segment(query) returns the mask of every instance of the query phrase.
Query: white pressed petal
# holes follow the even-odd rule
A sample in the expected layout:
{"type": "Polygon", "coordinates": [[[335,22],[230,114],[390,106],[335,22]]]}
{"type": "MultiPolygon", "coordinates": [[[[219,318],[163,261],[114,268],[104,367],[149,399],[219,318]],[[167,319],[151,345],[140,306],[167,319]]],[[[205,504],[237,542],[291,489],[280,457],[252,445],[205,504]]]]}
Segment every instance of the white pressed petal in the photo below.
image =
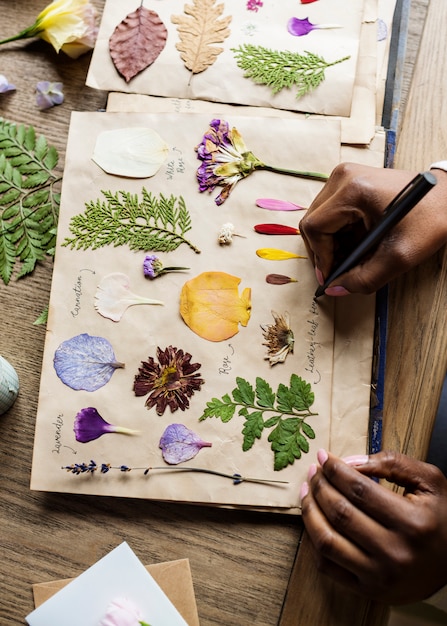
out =
{"type": "Polygon", "coordinates": [[[104,277],[99,284],[95,296],[95,301],[94,305],[99,314],[116,322],[118,322],[129,306],[140,304],[145,304],[164,305],[162,301],[142,297],[130,291],[130,285],[128,276],[122,273],[113,273],[104,277]]]}
{"type": "Polygon", "coordinates": [[[149,128],[133,127],[135,128],[124,128],[103,132],[97,137],[92,160],[107,173],[132,178],[146,178],[155,175],[166,159],[169,152],[169,146],[160,136],[157,132],[149,128]]]}

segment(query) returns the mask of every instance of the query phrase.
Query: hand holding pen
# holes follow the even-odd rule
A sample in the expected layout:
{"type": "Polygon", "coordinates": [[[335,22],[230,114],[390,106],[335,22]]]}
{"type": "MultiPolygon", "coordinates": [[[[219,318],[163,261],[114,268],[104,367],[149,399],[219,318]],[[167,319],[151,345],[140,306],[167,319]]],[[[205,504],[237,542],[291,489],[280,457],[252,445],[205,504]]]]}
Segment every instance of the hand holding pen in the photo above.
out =
{"type": "Polygon", "coordinates": [[[309,208],[299,227],[310,257],[314,264],[318,283],[325,284],[326,295],[345,295],[349,293],[372,293],[399,275],[414,267],[434,254],[447,240],[447,172],[435,170],[421,177],[408,171],[379,168],[355,164],[341,164],[335,168],[328,181],[309,208]],[[327,282],[354,251],[359,252],[359,248],[382,220],[386,209],[390,212],[392,200],[397,200],[402,209],[402,199],[409,213],[390,227],[389,223],[370,249],[364,251],[350,268],[346,269],[327,282]],[[436,175],[437,183],[434,188],[432,175],[436,175]],[[413,195],[415,191],[421,195],[419,199],[413,195]],[[411,190],[409,202],[407,195],[411,190]],[[428,189],[432,190],[424,196],[428,189]]]}

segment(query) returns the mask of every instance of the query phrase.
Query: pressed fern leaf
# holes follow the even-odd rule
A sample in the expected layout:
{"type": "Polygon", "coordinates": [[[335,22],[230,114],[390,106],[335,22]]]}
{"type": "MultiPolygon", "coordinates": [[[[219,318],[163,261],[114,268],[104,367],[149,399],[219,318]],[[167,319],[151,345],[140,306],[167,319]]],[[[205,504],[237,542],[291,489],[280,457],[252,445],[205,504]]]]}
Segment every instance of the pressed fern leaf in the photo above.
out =
{"type": "Polygon", "coordinates": [[[349,56],[330,62],[325,61],[322,57],[307,51],[302,54],[285,51],[278,51],[250,44],[245,44],[231,50],[235,55],[238,67],[244,70],[244,77],[249,78],[257,84],[269,86],[274,95],[285,88],[297,87],[297,99],[309,93],[318,87],[325,79],[325,72],[327,68],[342,62],[350,58],[349,56]]]}
{"type": "Polygon", "coordinates": [[[216,5],[215,0],[194,0],[192,5],[186,4],[184,8],[185,15],[171,15],[171,22],[177,25],[180,41],[176,46],[187,69],[194,74],[200,73],[213,64],[224,48],[214,45],[223,42],[231,34],[228,26],[232,20],[231,16],[220,18],[224,8],[223,4],[216,5]]]}
{"type": "Polygon", "coordinates": [[[191,219],[183,198],[171,195],[168,199],[162,194],[157,198],[143,187],[141,201],[137,195],[122,191],[113,194],[109,191],[102,191],[106,201],[100,199],[87,203],[85,212],[72,218],[69,225],[70,231],[74,236],[66,238],[62,245],[77,249],[95,249],[109,245],[117,246],[126,245],[133,250],[171,252],[184,242],[197,253],[201,251],[184,236],[191,228],[191,219]]]}
{"type": "Polygon", "coordinates": [[[0,118],[0,275],[5,284],[9,283],[16,264],[22,265],[16,278],[20,278],[33,271],[37,262],[54,253],[55,242],[60,200],[60,194],[55,185],[62,179],[53,171],[58,161],[58,154],[54,146],[49,146],[44,136],[37,136],[32,126],[17,125],[0,118]]]}

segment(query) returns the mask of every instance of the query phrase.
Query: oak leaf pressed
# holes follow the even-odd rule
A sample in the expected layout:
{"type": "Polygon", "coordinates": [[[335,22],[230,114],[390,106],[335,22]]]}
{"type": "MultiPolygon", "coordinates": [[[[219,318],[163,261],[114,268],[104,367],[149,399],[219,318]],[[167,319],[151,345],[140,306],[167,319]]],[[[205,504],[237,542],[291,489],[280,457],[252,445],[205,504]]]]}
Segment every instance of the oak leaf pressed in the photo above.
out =
{"type": "Polygon", "coordinates": [[[176,46],[179,51],[186,68],[194,74],[200,73],[212,65],[224,49],[214,44],[223,43],[230,33],[229,25],[232,19],[231,15],[221,18],[224,8],[223,4],[216,5],[215,0],[193,0],[193,4],[186,4],[184,8],[184,15],[173,15],[171,19],[172,23],[177,25],[180,41],[176,46]]]}

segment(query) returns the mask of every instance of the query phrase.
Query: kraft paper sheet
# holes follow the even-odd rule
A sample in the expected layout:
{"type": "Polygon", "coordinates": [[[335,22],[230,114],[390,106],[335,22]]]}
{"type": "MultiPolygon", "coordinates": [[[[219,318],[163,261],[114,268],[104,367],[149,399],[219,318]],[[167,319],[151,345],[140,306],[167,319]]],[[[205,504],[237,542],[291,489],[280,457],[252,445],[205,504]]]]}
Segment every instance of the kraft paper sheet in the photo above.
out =
{"type": "Polygon", "coordinates": [[[258,12],[247,11],[245,1],[234,0],[224,3],[223,16],[231,15],[230,35],[220,46],[225,48],[212,66],[194,76],[185,67],[175,46],[179,41],[176,24],[171,23],[171,16],[184,14],[185,0],[171,0],[167,2],[153,2],[145,6],[159,15],[168,31],[166,46],[154,63],[127,83],[114,67],[109,50],[109,39],[115,28],[126,16],[140,5],[139,0],[106,0],[99,32],[87,78],[87,85],[96,89],[158,96],[200,99],[218,102],[277,108],[279,109],[348,117],[350,115],[359,56],[361,26],[364,15],[364,0],[351,0],[348,11],[344,0],[334,0],[302,6],[294,0],[268,0],[258,12]],[[295,88],[285,89],[274,95],[268,86],[257,85],[243,75],[243,70],[237,67],[232,49],[244,44],[260,45],[275,50],[286,50],[302,54],[306,51],[319,55],[330,63],[349,55],[348,60],[325,69],[325,80],[311,93],[297,100],[295,88]],[[295,37],[287,32],[287,23],[290,17],[308,18],[312,24],[337,24],[340,28],[314,30],[302,37],[295,37]]]}
{"type": "MultiPolygon", "coordinates": [[[[282,198],[308,207],[323,183],[260,171],[239,182],[228,199],[220,208],[214,203],[214,194],[199,194],[195,175],[199,162],[194,151],[214,115],[166,113],[73,113],[68,141],[56,253],[36,427],[31,488],[46,491],[84,493],[279,510],[299,514],[299,488],[320,446],[341,454],[365,452],[367,443],[375,298],[320,299],[316,305],[312,299],[317,283],[309,260],[267,261],[256,256],[258,247],[275,247],[306,255],[300,236],[267,236],[254,233],[254,224],[273,221],[296,226],[302,214],[269,212],[255,206],[256,197],[282,198]],[[158,255],[165,266],[179,265],[191,268],[187,272],[169,274],[148,282],[141,271],[144,255],[120,246],[77,252],[61,245],[69,233],[70,218],[83,212],[85,203],[101,198],[101,190],[125,190],[139,195],[143,186],[156,195],[182,195],[193,219],[189,238],[203,251],[197,255],[184,245],[173,252],[158,255]],[[275,392],[281,382],[288,386],[292,372],[309,381],[316,398],[311,410],[318,414],[307,419],[317,433],[308,453],[282,471],[274,471],[267,428],[249,451],[242,451],[242,417],[236,414],[228,424],[215,417],[199,422],[207,401],[231,393],[239,376],[254,384],[257,376],[266,379],[275,392]],[[241,278],[240,292],[248,286],[252,291],[252,313],[247,326],[226,342],[209,342],[189,330],[179,315],[179,293],[185,281],[209,270],[226,272],[241,278]],[[193,362],[200,362],[205,385],[191,398],[189,410],[159,415],[144,406],[145,397],[135,397],[131,387],[141,362],[170,344],[191,353],[193,362]],[[97,135],[104,130],[133,126],[155,128],[171,148],[166,162],[154,177],[141,180],[125,179],[105,174],[91,159],[97,135]],[[105,386],[94,392],[74,391],[60,381],[52,365],[55,351],[62,341],[84,332],[109,339],[118,361],[125,361],[126,368],[117,370],[105,386]],[[203,449],[187,465],[255,478],[287,481],[287,484],[238,484],[216,476],[170,471],[143,473],[144,467],[164,465],[158,445],[160,437],[168,424],[181,422],[213,445],[203,449]],[[92,306],[97,285],[103,276],[118,271],[129,275],[132,292],[165,301],[165,306],[130,306],[119,323],[101,317],[92,306]],[[266,359],[261,326],[273,323],[272,311],[289,312],[295,340],[294,351],[284,363],[271,367],[266,359]],[[108,422],[138,430],[137,436],[107,434],[89,443],[76,443],[72,420],[80,409],[93,405],[108,422]],[[117,466],[124,464],[142,470],[75,476],[60,467],[92,460],[117,466]],[[217,232],[225,222],[232,222],[238,234],[230,246],[219,246],[217,232]],[[280,286],[266,284],[265,275],[274,272],[296,277],[299,282],[280,286]]],[[[240,131],[249,149],[270,165],[329,173],[340,160],[340,122],[333,119],[270,119],[230,115],[224,118],[240,131]]]]}
{"type": "MultiPolygon", "coordinates": [[[[147,570],[162,590],[177,609],[189,626],[199,626],[199,621],[190,567],[188,559],[180,559],[178,560],[154,564],[145,566],[147,570]]],[[[43,603],[70,583],[74,579],[64,579],[47,582],[37,583],[33,585],[33,589],[34,603],[36,608],[42,605],[43,603]]]]}
{"type": "MultiPolygon", "coordinates": [[[[358,61],[352,96],[352,104],[349,116],[340,117],[341,125],[341,144],[369,145],[375,135],[377,123],[380,127],[381,112],[383,104],[384,88],[384,79],[378,67],[382,70],[385,61],[388,57],[388,46],[392,13],[388,8],[378,7],[378,0],[365,0],[363,17],[360,36],[358,61]],[[377,20],[379,15],[383,17],[388,29],[388,37],[386,41],[377,42],[377,20]]],[[[117,91],[109,94],[107,106],[107,111],[149,112],[168,111],[199,112],[209,110],[210,103],[198,99],[162,98],[145,94],[130,94],[117,91]]],[[[286,117],[304,116],[307,114],[282,110],[270,107],[250,107],[238,106],[238,114],[286,117]]],[[[216,110],[225,111],[225,104],[214,105],[216,110]]],[[[232,105],[227,105],[229,111],[232,105]]]]}

